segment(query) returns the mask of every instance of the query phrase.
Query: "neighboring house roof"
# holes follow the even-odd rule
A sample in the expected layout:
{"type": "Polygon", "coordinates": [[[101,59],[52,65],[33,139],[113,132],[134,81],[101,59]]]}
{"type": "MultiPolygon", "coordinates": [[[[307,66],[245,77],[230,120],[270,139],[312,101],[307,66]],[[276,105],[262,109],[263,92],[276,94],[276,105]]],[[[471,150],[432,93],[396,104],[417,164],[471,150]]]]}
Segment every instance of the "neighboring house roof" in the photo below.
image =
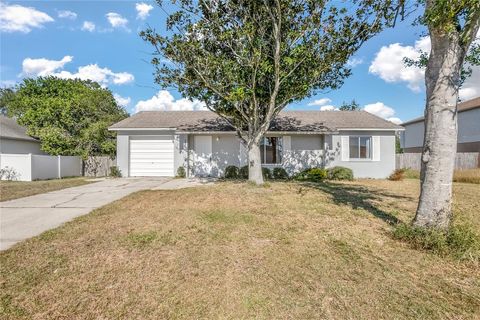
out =
{"type": "MultiPolygon", "coordinates": [[[[282,132],[330,132],[342,129],[371,129],[402,130],[403,128],[379,117],[364,111],[284,111],[279,114],[270,127],[269,131],[282,132]]],[[[212,132],[233,131],[233,128],[223,119],[211,111],[146,111],[138,113],[115,124],[110,127],[111,130],[134,129],[174,129],[178,132],[212,132]]]]}
{"type": "MultiPolygon", "coordinates": [[[[478,97],[473,99],[462,102],[457,105],[457,110],[459,113],[462,112],[473,109],[480,108],[480,97],[478,97]]],[[[424,121],[424,117],[423,116],[405,122],[401,124],[403,126],[415,123],[424,121]]]]}
{"type": "Polygon", "coordinates": [[[7,117],[3,115],[0,115],[0,136],[1,138],[21,140],[34,141],[39,142],[39,140],[32,137],[26,134],[26,128],[18,124],[14,119],[7,117]]]}

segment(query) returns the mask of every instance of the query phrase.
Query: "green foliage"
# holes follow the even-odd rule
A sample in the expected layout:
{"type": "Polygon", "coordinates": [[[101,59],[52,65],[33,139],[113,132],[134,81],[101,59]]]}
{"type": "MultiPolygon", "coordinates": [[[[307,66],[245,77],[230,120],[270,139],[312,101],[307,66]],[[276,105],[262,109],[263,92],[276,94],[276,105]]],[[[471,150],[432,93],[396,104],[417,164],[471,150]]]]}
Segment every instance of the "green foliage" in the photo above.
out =
{"type": "Polygon", "coordinates": [[[121,174],[121,170],[117,167],[119,166],[111,166],[110,169],[110,176],[113,177],[120,177],[122,176],[121,174]]]}
{"type": "Polygon", "coordinates": [[[239,178],[244,179],[248,179],[249,174],[249,170],[247,165],[242,167],[239,170],[239,178]]]}
{"type": "Polygon", "coordinates": [[[271,179],[272,178],[272,174],[270,169],[265,167],[262,167],[262,175],[265,180],[271,179]]]}
{"type": "Polygon", "coordinates": [[[138,248],[142,248],[146,247],[151,244],[156,240],[157,240],[158,236],[157,232],[153,231],[147,231],[149,232],[134,233],[130,233],[125,237],[126,243],[133,247],[138,248]]]}
{"type": "Polygon", "coordinates": [[[0,114],[5,115],[7,114],[8,106],[13,99],[15,95],[15,91],[11,88],[0,88],[0,114]]]}
{"type": "Polygon", "coordinates": [[[293,177],[297,180],[299,181],[303,181],[320,182],[327,178],[327,170],[326,170],[322,168],[310,168],[302,171],[293,177]]]}
{"type": "Polygon", "coordinates": [[[453,225],[447,230],[443,230],[431,228],[421,228],[402,223],[397,225],[393,231],[393,238],[404,241],[410,244],[414,248],[429,251],[442,256],[451,256],[457,259],[478,262],[480,259],[480,237],[472,228],[464,225],[453,225]]]}
{"type": "Polygon", "coordinates": [[[405,177],[405,169],[396,169],[388,178],[388,180],[393,181],[402,181],[405,177]]]}
{"type": "Polygon", "coordinates": [[[403,149],[401,147],[400,138],[397,134],[395,137],[395,146],[396,154],[401,154],[403,153],[403,149]]]}
{"type": "Polygon", "coordinates": [[[235,166],[231,165],[232,166],[227,166],[225,170],[225,178],[228,179],[238,179],[239,177],[239,168],[235,166]]]}
{"type": "MultiPolygon", "coordinates": [[[[352,72],[346,63],[362,44],[394,21],[396,14],[397,2],[380,0],[346,2],[340,1],[281,0],[275,1],[222,1],[214,6],[191,0],[173,1],[177,10],[168,16],[166,22],[167,32],[160,34],[150,27],[143,31],[139,35],[154,47],[154,57],[151,61],[156,70],[155,81],[164,87],[176,87],[182,95],[205,102],[207,107],[218,114],[235,128],[239,136],[249,145],[266,132],[273,117],[288,104],[312,95],[322,89],[338,89],[352,72]]],[[[168,5],[158,1],[162,7],[168,5]]]]}
{"type": "MultiPolygon", "coordinates": [[[[452,39],[458,37],[459,43],[465,50],[466,55],[462,59],[464,63],[460,73],[460,78],[456,86],[461,87],[465,80],[471,76],[473,71],[472,66],[480,66],[480,43],[474,43],[476,35],[475,28],[478,30],[478,21],[480,18],[480,1],[476,0],[467,0],[453,1],[442,0],[438,1],[431,1],[425,9],[424,15],[415,21],[426,26],[431,30],[436,29],[435,35],[446,34],[452,39]]],[[[425,68],[429,60],[429,53],[421,51],[419,59],[404,58],[404,64],[409,67],[425,68]]],[[[422,5],[426,2],[422,0],[417,3],[422,5]]],[[[445,38],[448,42],[448,38],[445,38]]]]}
{"type": "Polygon", "coordinates": [[[344,167],[340,166],[334,166],[336,167],[329,168],[328,171],[328,179],[331,180],[348,180],[350,181],[354,179],[353,171],[349,168],[344,167]]]}
{"type": "Polygon", "coordinates": [[[118,106],[111,92],[94,82],[75,79],[61,79],[53,77],[41,77],[34,79],[26,79],[17,87],[13,96],[8,98],[7,110],[8,116],[15,116],[20,124],[26,126],[28,134],[40,138],[42,150],[52,155],[78,155],[85,158],[91,155],[106,155],[113,156],[115,152],[115,133],[107,130],[109,126],[127,117],[127,113],[122,107],[118,106]]]}
{"type": "Polygon", "coordinates": [[[353,99],[350,103],[348,103],[344,101],[340,107],[339,106],[339,110],[344,111],[356,111],[360,109],[360,105],[353,99]]]}
{"type": "Polygon", "coordinates": [[[186,176],[186,171],[184,167],[183,166],[179,166],[181,167],[178,167],[177,171],[177,175],[175,175],[179,178],[185,178],[186,176]]]}
{"type": "Polygon", "coordinates": [[[275,167],[273,170],[273,178],[275,179],[284,180],[289,178],[289,177],[285,169],[281,167],[275,167]]]}

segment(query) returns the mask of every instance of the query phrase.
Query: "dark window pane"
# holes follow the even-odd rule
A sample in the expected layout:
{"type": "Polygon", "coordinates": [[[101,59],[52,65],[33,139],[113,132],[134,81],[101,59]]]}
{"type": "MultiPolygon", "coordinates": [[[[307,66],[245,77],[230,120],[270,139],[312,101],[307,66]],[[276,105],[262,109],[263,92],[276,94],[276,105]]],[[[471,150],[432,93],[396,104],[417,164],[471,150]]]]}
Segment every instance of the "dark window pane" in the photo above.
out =
{"type": "Polygon", "coordinates": [[[269,164],[274,164],[281,163],[281,141],[282,141],[280,137],[266,137],[262,142],[261,147],[261,151],[262,163],[269,164]]]}
{"type": "Polygon", "coordinates": [[[359,141],[358,137],[350,137],[349,140],[350,158],[355,159],[355,158],[359,158],[359,141]]]}
{"type": "Polygon", "coordinates": [[[360,158],[370,158],[370,149],[371,141],[370,137],[360,137],[360,158]]]}

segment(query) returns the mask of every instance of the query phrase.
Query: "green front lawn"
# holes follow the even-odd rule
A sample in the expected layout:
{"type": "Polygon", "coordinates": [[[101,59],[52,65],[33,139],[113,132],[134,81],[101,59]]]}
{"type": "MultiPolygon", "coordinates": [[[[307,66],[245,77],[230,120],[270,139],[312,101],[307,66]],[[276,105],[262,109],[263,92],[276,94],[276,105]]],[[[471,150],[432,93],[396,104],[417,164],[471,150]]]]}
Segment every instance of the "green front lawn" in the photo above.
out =
{"type": "Polygon", "coordinates": [[[76,177],[74,178],[70,178],[46,180],[26,182],[22,181],[0,181],[0,201],[5,201],[24,197],[47,192],[54,191],[66,188],[78,186],[94,182],[84,177],[76,177]]]}
{"type": "MultiPolygon", "coordinates": [[[[240,319],[302,319],[321,318],[344,319],[475,319],[480,313],[480,267],[472,262],[455,260],[414,249],[392,237],[392,223],[410,220],[413,216],[419,191],[418,180],[409,179],[401,182],[371,180],[313,185],[294,183],[271,183],[265,187],[256,187],[246,183],[224,182],[212,186],[178,190],[146,191],[133,194],[56,229],[24,242],[0,254],[0,313],[4,319],[58,318],[73,319],[193,319],[231,318],[240,319]]],[[[459,222],[471,224],[480,231],[480,191],[475,184],[455,184],[455,214],[459,222]]]]}

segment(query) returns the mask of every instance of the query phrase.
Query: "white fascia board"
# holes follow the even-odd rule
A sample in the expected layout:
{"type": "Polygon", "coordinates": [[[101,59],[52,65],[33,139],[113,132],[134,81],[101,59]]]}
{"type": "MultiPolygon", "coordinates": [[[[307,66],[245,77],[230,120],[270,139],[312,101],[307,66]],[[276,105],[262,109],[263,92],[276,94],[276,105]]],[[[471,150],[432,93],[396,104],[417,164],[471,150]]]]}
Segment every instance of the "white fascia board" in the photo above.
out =
{"type": "Polygon", "coordinates": [[[339,128],[336,130],[341,131],[403,131],[406,129],[404,128],[339,128]]]}
{"type": "Polygon", "coordinates": [[[109,131],[174,131],[177,129],[175,128],[108,128],[109,131]]]}

